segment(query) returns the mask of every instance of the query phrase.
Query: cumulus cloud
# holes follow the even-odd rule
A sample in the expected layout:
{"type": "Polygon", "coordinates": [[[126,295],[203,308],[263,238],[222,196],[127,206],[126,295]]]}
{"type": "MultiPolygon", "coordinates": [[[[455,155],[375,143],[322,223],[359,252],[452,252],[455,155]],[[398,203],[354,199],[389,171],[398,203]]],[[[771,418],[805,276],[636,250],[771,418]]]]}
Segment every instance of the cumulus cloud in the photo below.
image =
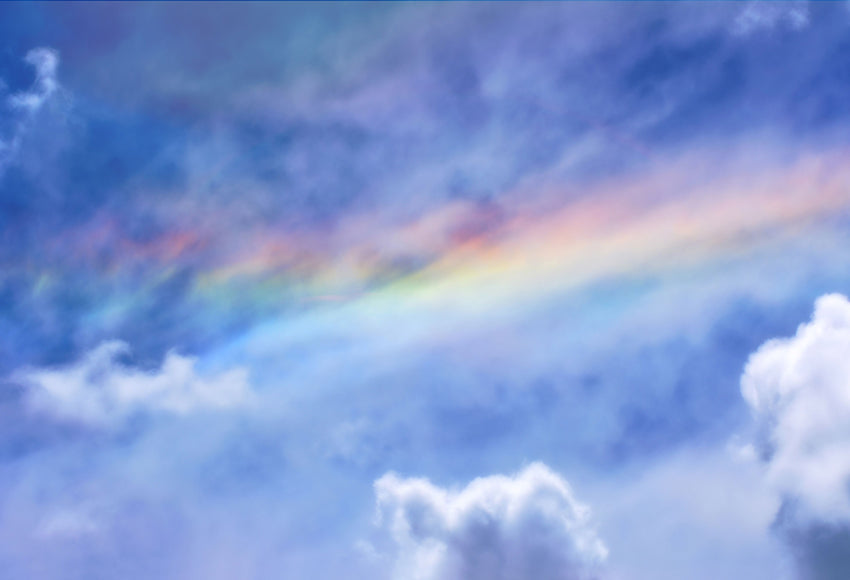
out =
{"type": "Polygon", "coordinates": [[[607,550],[591,525],[588,508],[575,499],[568,483],[544,465],[535,463],[513,476],[494,476],[479,478],[460,491],[442,489],[426,480],[387,474],[375,482],[379,524],[391,537],[395,578],[406,580],[521,580],[532,578],[539,580],[575,580],[596,578],[601,563],[607,558],[607,550]]]}
{"type": "Polygon", "coordinates": [[[29,387],[29,401],[32,408],[61,418],[98,426],[115,425],[128,416],[141,411],[155,411],[173,414],[186,414],[196,410],[229,408],[245,404],[250,396],[247,371],[239,367],[213,376],[203,376],[196,370],[196,358],[183,356],[172,351],[167,354],[159,370],[147,371],[134,368],[120,362],[119,356],[128,352],[128,345],[118,340],[102,344],[76,363],[61,368],[29,369],[16,373],[15,380],[29,387]]]}
{"type": "Polygon", "coordinates": [[[759,430],[759,450],[766,463],[767,477],[771,485],[788,500],[792,500],[802,512],[817,520],[850,522],[850,303],[845,296],[834,294],[818,298],[811,321],[800,326],[793,337],[768,341],[750,357],[741,380],[742,394],[755,415],[759,430]]]}

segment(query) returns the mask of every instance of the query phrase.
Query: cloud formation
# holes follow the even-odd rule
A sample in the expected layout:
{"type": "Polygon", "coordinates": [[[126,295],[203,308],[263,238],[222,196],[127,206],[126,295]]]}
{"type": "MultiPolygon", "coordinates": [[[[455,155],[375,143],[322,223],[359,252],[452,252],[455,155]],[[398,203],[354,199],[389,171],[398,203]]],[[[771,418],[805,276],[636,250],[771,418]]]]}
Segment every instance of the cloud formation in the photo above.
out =
{"type": "Polygon", "coordinates": [[[831,294],[818,298],[811,321],[800,326],[793,337],[768,341],[752,355],[746,366],[741,383],[742,394],[754,413],[759,427],[761,452],[766,461],[768,481],[784,496],[797,502],[807,515],[823,521],[850,521],[850,399],[850,303],[843,295],[831,294]]]}
{"type": "Polygon", "coordinates": [[[14,94],[8,99],[11,106],[33,112],[38,111],[51,96],[58,90],[59,86],[57,79],[57,74],[59,62],[59,56],[57,52],[51,49],[42,47],[30,50],[24,60],[33,67],[36,75],[34,83],[30,90],[14,94]]]}
{"type": "Polygon", "coordinates": [[[808,26],[810,20],[808,7],[806,2],[793,1],[785,3],[755,1],[747,4],[734,21],[733,30],[736,34],[744,36],[760,31],[770,31],[779,26],[785,26],[793,30],[800,30],[808,26]]]}
{"type": "Polygon", "coordinates": [[[533,578],[540,580],[574,580],[595,578],[600,564],[607,558],[607,550],[591,525],[588,507],[576,500],[567,482],[543,464],[535,463],[513,476],[493,476],[478,478],[460,491],[442,489],[426,480],[387,474],[375,482],[379,524],[390,533],[395,547],[395,578],[407,580],[519,580],[533,578]]]}
{"type": "Polygon", "coordinates": [[[741,426],[740,372],[748,356],[769,337],[788,336],[825,290],[850,287],[845,216],[850,206],[846,132],[850,123],[844,6],[786,4],[492,4],[339,6],[130,4],[117,6],[29,4],[0,5],[0,78],[9,85],[0,96],[0,140],[15,141],[14,156],[0,151],[0,378],[15,372],[28,389],[0,389],[0,567],[9,578],[269,578],[285,570],[289,578],[571,578],[593,576],[604,549],[556,475],[485,478],[457,491],[398,477],[384,478],[381,536],[389,542],[375,573],[360,573],[353,543],[369,531],[374,480],[391,468],[443,482],[463,482],[535,459],[581,477],[610,554],[603,575],[634,580],[741,578],[774,580],[773,554],[761,544],[778,503],[765,489],[758,463],[739,470],[705,450],[741,426]],[[697,441],[693,457],[665,459],[665,454],[697,441]],[[226,413],[253,391],[261,403],[226,413]]]}
{"type": "MultiPolygon", "coordinates": [[[[38,114],[61,89],[57,76],[59,61],[59,53],[51,48],[39,47],[27,52],[24,61],[34,69],[35,79],[31,86],[26,90],[13,93],[5,98],[3,113],[5,117],[0,125],[0,173],[13,162],[18,161],[25,138],[38,114]]],[[[3,79],[0,79],[0,90],[4,87],[3,79]]],[[[48,149],[41,153],[47,153],[48,149]]],[[[54,131],[58,128],[54,126],[54,131]]]]}
{"type": "Polygon", "coordinates": [[[240,368],[232,369],[215,376],[203,376],[196,369],[196,359],[180,355],[172,351],[167,354],[159,370],[147,371],[134,368],[122,363],[118,358],[129,352],[128,344],[118,341],[103,343],[77,362],[61,368],[28,369],[15,374],[16,380],[29,386],[29,402],[33,409],[50,414],[58,418],[80,422],[95,426],[111,426],[140,411],[154,411],[182,415],[198,410],[231,408],[245,404],[250,396],[247,370],[240,368]]]}

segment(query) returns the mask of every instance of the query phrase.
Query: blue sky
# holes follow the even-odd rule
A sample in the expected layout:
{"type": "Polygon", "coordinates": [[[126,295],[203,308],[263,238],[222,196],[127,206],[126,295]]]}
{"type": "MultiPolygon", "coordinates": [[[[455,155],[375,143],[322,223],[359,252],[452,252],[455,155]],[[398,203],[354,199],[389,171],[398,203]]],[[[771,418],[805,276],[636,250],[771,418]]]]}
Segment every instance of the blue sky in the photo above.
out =
{"type": "Polygon", "coordinates": [[[0,566],[8,579],[353,577],[386,580],[844,579],[850,566],[850,365],[849,169],[850,89],[850,10],[846,3],[174,3],[58,3],[3,3],[0,14],[0,566]]]}

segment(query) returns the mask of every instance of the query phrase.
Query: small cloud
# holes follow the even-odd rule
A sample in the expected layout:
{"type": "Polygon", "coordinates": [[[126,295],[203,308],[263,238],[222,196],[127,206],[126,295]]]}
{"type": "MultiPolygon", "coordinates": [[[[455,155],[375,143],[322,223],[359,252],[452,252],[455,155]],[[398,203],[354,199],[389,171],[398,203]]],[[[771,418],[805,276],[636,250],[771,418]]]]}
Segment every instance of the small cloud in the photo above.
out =
{"type": "Polygon", "coordinates": [[[247,370],[239,368],[230,370],[215,376],[203,376],[195,369],[196,359],[169,352],[166,356],[160,369],[149,372],[131,367],[120,362],[117,357],[128,352],[128,345],[119,341],[110,341],[99,346],[79,361],[66,367],[51,369],[29,369],[17,373],[14,378],[29,387],[29,401],[32,409],[61,418],[98,426],[113,425],[136,412],[151,411],[181,415],[204,409],[224,409],[244,405],[250,398],[247,370]]]}
{"type": "Polygon", "coordinates": [[[375,464],[386,449],[387,444],[384,438],[378,436],[379,428],[367,419],[362,418],[355,420],[342,422],[329,432],[324,452],[327,457],[344,464],[362,468],[375,464]]]}
{"type": "MultiPolygon", "coordinates": [[[[38,48],[29,51],[24,60],[35,69],[35,81],[29,90],[13,94],[5,98],[9,120],[7,132],[0,136],[0,177],[7,166],[17,161],[25,138],[38,114],[62,89],[57,79],[59,56],[57,51],[47,48],[38,48]]],[[[0,92],[5,92],[7,86],[0,78],[0,92]]]]}
{"type": "Polygon", "coordinates": [[[57,76],[59,57],[57,51],[47,48],[39,48],[28,51],[25,61],[35,68],[36,76],[35,82],[29,91],[17,93],[9,97],[9,103],[14,107],[25,109],[34,112],[40,109],[47,100],[56,92],[59,87],[57,76]]]}
{"type": "Polygon", "coordinates": [[[798,512],[819,521],[850,522],[850,303],[845,296],[833,294],[818,298],[811,322],[800,326],[794,337],[771,340],[761,346],[749,359],[741,380],[742,395],[753,411],[759,429],[758,454],[766,464],[768,482],[788,500],[794,503],[798,512]]]}
{"type": "Polygon", "coordinates": [[[748,3],[735,19],[732,30],[736,35],[747,36],[756,32],[773,30],[780,26],[784,26],[793,30],[800,30],[809,26],[809,10],[806,2],[779,2],[779,3],[757,1],[748,3]]]}
{"type": "Polygon", "coordinates": [[[93,516],[88,511],[77,509],[65,509],[53,513],[40,524],[35,532],[37,536],[43,538],[72,538],[90,535],[101,531],[101,526],[93,516]]]}
{"type": "Polygon", "coordinates": [[[591,525],[589,509],[575,499],[567,482],[544,465],[535,463],[513,476],[494,476],[478,478],[458,492],[440,488],[424,479],[402,478],[394,474],[387,474],[375,482],[378,515],[377,523],[391,538],[391,552],[395,565],[393,577],[402,580],[521,580],[532,578],[537,580],[586,579],[595,577],[600,565],[607,557],[607,550],[591,525]]]}
{"type": "Polygon", "coordinates": [[[737,436],[728,442],[726,448],[729,456],[737,462],[744,463],[755,463],[758,459],[758,454],[755,446],[750,442],[741,441],[737,436]]]}

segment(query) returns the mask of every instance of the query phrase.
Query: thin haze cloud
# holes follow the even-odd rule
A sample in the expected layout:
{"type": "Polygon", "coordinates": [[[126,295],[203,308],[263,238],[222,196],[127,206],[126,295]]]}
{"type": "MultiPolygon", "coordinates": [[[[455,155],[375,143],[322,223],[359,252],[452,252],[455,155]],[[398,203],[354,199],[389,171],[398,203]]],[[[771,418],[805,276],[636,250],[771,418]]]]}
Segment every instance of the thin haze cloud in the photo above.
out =
{"type": "Polygon", "coordinates": [[[377,580],[576,579],[845,578],[850,567],[845,417],[847,326],[850,105],[845,65],[848,14],[841,3],[636,3],[293,4],[251,3],[3,4],[0,8],[0,470],[0,567],[7,578],[59,579],[373,578],[377,580]]]}

